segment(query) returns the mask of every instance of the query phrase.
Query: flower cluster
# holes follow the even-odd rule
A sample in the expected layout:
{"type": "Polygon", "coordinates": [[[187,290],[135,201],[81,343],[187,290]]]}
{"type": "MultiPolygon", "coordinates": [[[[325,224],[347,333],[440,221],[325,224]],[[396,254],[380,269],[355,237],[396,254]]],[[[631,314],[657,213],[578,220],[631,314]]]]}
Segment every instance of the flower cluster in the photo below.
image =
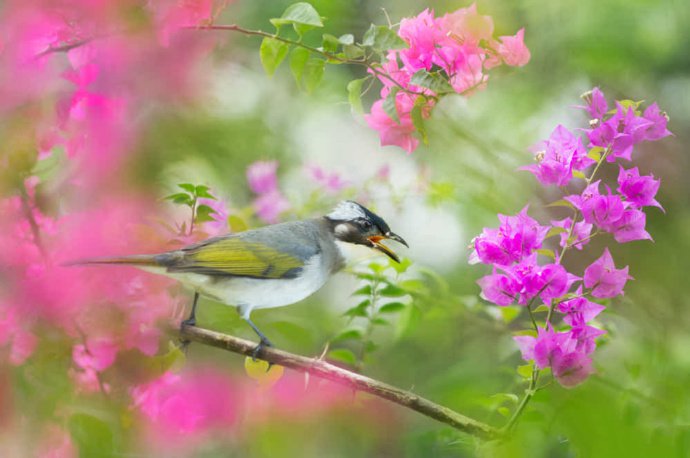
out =
{"type": "Polygon", "coordinates": [[[641,175],[637,167],[627,168],[619,164],[616,192],[594,177],[604,163],[618,160],[631,161],[633,146],[642,141],[654,141],[669,135],[666,117],[654,103],[641,112],[637,103],[619,101],[611,111],[601,91],[597,87],[584,97],[588,104],[584,108],[592,118],[589,129],[583,129],[584,139],[559,125],[548,139],[537,145],[536,164],[521,168],[532,173],[543,184],[564,187],[575,181],[585,184],[581,192],[564,196],[561,203],[570,207],[572,216],[542,225],[527,214],[527,206],[515,216],[499,215],[500,226],[496,229],[486,228],[474,240],[469,262],[492,265],[492,273],[478,280],[484,299],[500,306],[518,304],[527,308],[535,328],[534,335],[521,335],[515,337],[525,360],[534,362],[537,369],[551,368],[553,375],[563,386],[571,387],[585,380],[593,372],[591,355],[596,346],[595,339],[605,332],[589,324],[605,307],[594,301],[622,295],[627,281],[631,279],[627,267],[617,268],[608,248],[578,276],[568,271],[562,263],[564,255],[571,248],[582,250],[593,237],[608,232],[618,244],[652,238],[645,229],[646,221],[644,207],[662,207],[655,199],[660,182],[651,175],[641,175]],[[538,303],[545,304],[546,319],[539,324],[534,317],[538,303]],[[547,238],[559,235],[557,250],[547,248],[547,238]],[[562,324],[556,324],[555,311],[562,316],[562,324]],[[539,254],[549,261],[542,263],[539,254]]]}
{"type": "Polygon", "coordinates": [[[290,204],[279,188],[278,185],[277,175],[278,161],[258,161],[251,164],[247,169],[246,174],[249,187],[257,196],[254,200],[253,205],[256,213],[260,219],[267,223],[276,223],[282,213],[290,209],[290,204]]]}
{"type": "Polygon", "coordinates": [[[493,21],[491,17],[478,15],[475,3],[470,6],[437,18],[432,10],[425,10],[415,17],[402,20],[397,34],[408,44],[407,48],[389,51],[381,67],[372,72],[382,83],[381,99],[375,102],[366,118],[368,125],[379,132],[382,145],[398,145],[410,153],[418,147],[419,140],[414,134],[417,128],[414,109],[422,119],[428,117],[438,98],[447,93],[468,94],[474,90],[483,88],[488,80],[487,70],[503,63],[510,66],[523,66],[530,60],[530,53],[524,43],[524,28],[515,35],[493,38],[493,21]]]}

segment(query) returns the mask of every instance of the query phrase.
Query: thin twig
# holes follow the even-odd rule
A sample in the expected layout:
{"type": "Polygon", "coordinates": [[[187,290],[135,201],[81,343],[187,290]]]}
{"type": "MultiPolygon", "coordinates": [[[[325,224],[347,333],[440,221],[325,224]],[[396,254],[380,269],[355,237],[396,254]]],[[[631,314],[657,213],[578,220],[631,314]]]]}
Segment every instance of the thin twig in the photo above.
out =
{"type": "MultiPolygon", "coordinates": [[[[497,429],[456,412],[451,409],[432,402],[414,393],[389,385],[385,383],[350,371],[317,359],[305,357],[269,347],[263,347],[259,352],[257,357],[268,362],[332,381],[359,391],[365,392],[390,401],[410,409],[467,433],[483,439],[495,439],[499,437],[499,433],[497,429]]],[[[228,335],[192,326],[183,326],[179,332],[181,339],[197,342],[247,356],[251,357],[256,347],[256,343],[228,335]]]]}

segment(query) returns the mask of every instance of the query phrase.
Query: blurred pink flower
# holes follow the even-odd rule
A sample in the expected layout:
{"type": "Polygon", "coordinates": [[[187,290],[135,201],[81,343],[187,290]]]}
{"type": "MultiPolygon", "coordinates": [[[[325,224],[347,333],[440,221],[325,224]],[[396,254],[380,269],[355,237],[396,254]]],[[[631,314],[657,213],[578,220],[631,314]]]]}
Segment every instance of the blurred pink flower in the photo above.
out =
{"type": "MultiPolygon", "coordinates": [[[[203,198],[198,198],[198,205],[205,205],[211,208],[214,212],[210,215],[213,219],[213,221],[206,221],[202,223],[205,231],[212,235],[223,235],[229,231],[228,222],[228,218],[229,214],[228,209],[228,203],[223,199],[219,198],[215,199],[203,198]]],[[[212,195],[216,194],[212,191],[210,191],[212,195]]]]}
{"type": "Polygon", "coordinates": [[[146,420],[149,439],[158,447],[169,448],[198,438],[219,429],[226,435],[230,427],[237,421],[238,413],[241,409],[236,382],[222,372],[207,367],[200,370],[178,374],[167,372],[155,380],[132,389],[131,393],[134,407],[141,412],[146,420]]]}
{"type": "Polygon", "coordinates": [[[440,25],[444,32],[454,38],[462,42],[468,42],[476,45],[480,40],[489,41],[493,35],[494,27],[492,16],[483,16],[478,14],[476,8],[476,3],[474,3],[466,8],[461,8],[440,18],[440,25]]]}
{"type": "Polygon", "coordinates": [[[253,205],[256,212],[260,219],[267,223],[272,224],[278,222],[280,215],[291,208],[291,206],[289,202],[278,189],[268,193],[259,195],[254,201],[253,205]]]}
{"type": "Polygon", "coordinates": [[[249,187],[254,194],[265,194],[273,192],[278,189],[277,176],[278,161],[258,161],[249,165],[246,171],[246,175],[249,187]]]}
{"type": "Polygon", "coordinates": [[[347,185],[346,181],[336,172],[328,172],[319,166],[314,164],[306,166],[307,172],[312,180],[322,188],[332,194],[338,193],[340,191],[347,185]]]}
{"type": "Polygon", "coordinates": [[[531,56],[529,50],[524,43],[524,28],[522,28],[513,36],[503,36],[499,37],[500,42],[496,50],[506,64],[510,66],[525,66],[529,61],[531,56]]]}
{"type": "Polygon", "coordinates": [[[75,458],[79,456],[78,451],[73,442],[69,432],[55,425],[50,425],[41,432],[39,445],[37,454],[38,458],[75,458]]]}
{"type": "Polygon", "coordinates": [[[585,269],[584,276],[584,285],[588,288],[592,288],[592,296],[599,298],[610,298],[623,294],[623,289],[627,281],[633,278],[628,275],[628,266],[622,269],[616,269],[611,255],[607,247],[605,248],[602,256],[585,269]]]}

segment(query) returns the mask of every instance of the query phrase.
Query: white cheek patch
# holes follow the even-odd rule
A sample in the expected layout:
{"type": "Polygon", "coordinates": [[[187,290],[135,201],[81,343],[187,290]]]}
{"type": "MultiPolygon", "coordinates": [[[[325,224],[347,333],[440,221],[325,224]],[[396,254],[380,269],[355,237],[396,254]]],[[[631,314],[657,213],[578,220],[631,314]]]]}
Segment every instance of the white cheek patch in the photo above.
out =
{"type": "Polygon", "coordinates": [[[349,229],[348,225],[342,223],[335,226],[334,231],[335,235],[339,238],[343,238],[349,231],[349,229]]]}
{"type": "Polygon", "coordinates": [[[363,209],[357,204],[348,200],[343,202],[339,203],[333,211],[326,216],[330,219],[335,220],[351,221],[359,218],[365,218],[366,215],[363,209]]]}

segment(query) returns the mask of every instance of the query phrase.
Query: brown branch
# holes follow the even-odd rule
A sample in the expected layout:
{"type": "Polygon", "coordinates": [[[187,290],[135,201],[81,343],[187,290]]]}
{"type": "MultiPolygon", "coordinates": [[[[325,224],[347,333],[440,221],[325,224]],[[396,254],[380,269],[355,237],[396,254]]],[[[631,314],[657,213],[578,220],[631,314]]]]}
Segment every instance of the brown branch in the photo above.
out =
{"type": "MultiPolygon", "coordinates": [[[[499,437],[499,431],[488,425],[458,413],[446,407],[439,405],[413,393],[347,370],[318,359],[305,357],[270,347],[265,347],[256,355],[262,360],[298,371],[329,380],[356,390],[362,391],[387,400],[420,413],[464,432],[483,439],[494,439],[499,437]]],[[[183,326],[180,331],[180,335],[183,340],[192,341],[215,347],[250,357],[256,346],[256,343],[228,335],[192,326],[183,326]]]]}

